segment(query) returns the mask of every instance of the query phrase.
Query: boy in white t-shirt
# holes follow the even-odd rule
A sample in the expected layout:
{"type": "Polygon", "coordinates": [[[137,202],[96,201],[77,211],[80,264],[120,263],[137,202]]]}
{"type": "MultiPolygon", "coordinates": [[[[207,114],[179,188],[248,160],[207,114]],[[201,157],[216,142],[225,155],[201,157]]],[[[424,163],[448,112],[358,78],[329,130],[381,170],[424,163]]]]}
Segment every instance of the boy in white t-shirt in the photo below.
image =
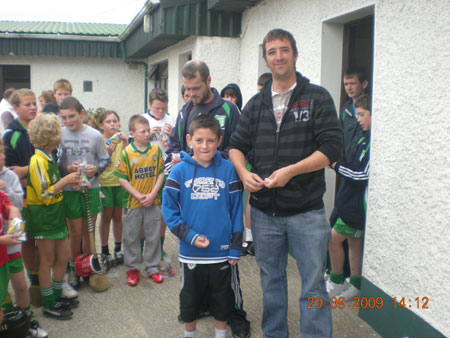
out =
{"type": "MultiPolygon", "coordinates": [[[[166,157],[167,144],[175,122],[167,112],[168,106],[168,94],[164,89],[156,88],[149,93],[149,111],[142,115],[149,121],[150,129],[150,142],[159,146],[162,151],[164,161],[166,157]]],[[[161,246],[161,259],[170,262],[169,258],[166,254],[163,249],[164,240],[165,238],[166,224],[162,218],[161,221],[161,230],[160,234],[161,246]]],[[[161,188],[160,199],[162,196],[162,189],[161,188]]]]}

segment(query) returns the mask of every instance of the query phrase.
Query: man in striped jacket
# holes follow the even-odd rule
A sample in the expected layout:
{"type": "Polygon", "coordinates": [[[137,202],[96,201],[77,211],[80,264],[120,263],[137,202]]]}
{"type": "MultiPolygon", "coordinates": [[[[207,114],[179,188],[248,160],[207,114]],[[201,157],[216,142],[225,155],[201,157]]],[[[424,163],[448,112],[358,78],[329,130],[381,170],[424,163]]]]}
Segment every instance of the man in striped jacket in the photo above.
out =
{"type": "Polygon", "coordinates": [[[250,100],[243,111],[236,129],[231,138],[229,155],[246,189],[251,192],[252,222],[256,259],[261,271],[261,282],[263,293],[263,311],[262,328],[265,338],[271,337],[284,338],[289,336],[287,320],[287,282],[286,269],[289,240],[302,280],[302,289],[300,299],[300,332],[302,337],[332,337],[331,313],[329,307],[308,308],[308,297],[319,298],[324,302],[328,301],[324,280],[327,250],[330,239],[330,227],[325,217],[323,198],[325,190],[324,168],[340,159],[343,151],[342,141],[343,137],[332,98],[325,89],[312,83],[294,69],[298,54],[295,40],[289,32],[277,28],[267,34],[263,42],[263,54],[267,65],[271,70],[274,79],[266,83],[263,89],[250,100]],[[246,170],[245,157],[248,153],[252,172],[246,170]]]}

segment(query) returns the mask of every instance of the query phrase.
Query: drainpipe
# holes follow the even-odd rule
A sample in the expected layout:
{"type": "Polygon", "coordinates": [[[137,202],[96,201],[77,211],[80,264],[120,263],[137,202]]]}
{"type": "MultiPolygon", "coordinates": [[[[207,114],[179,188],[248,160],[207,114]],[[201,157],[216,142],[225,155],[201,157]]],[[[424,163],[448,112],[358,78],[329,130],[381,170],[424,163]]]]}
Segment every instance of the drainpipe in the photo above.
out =
{"type": "Polygon", "coordinates": [[[123,59],[126,64],[143,65],[145,69],[144,81],[144,109],[143,113],[145,113],[148,109],[147,95],[148,91],[148,80],[147,82],[148,74],[148,65],[146,62],[130,61],[127,59],[127,55],[126,50],[125,41],[121,41],[121,47],[122,51],[123,59]]]}

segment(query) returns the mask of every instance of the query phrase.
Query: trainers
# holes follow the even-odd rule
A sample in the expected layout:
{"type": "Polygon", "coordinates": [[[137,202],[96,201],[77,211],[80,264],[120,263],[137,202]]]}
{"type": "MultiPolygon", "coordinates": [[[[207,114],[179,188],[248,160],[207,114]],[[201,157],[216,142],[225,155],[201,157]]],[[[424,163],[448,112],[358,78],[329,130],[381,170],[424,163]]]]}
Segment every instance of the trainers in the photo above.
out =
{"type": "Polygon", "coordinates": [[[32,320],[30,324],[30,327],[28,333],[28,337],[35,338],[47,338],[48,336],[48,332],[40,327],[38,322],[36,320],[32,320]]]}
{"type": "Polygon", "coordinates": [[[75,271],[71,271],[69,272],[68,283],[69,283],[71,287],[75,289],[79,287],[80,283],[80,279],[76,272],[75,271]]]}
{"type": "Polygon", "coordinates": [[[248,255],[249,254],[248,249],[249,246],[252,245],[253,245],[253,241],[244,241],[242,244],[241,255],[244,256],[248,255]]]}
{"type": "Polygon", "coordinates": [[[48,308],[43,308],[43,312],[44,316],[45,316],[56,319],[61,320],[71,319],[73,314],[71,310],[65,307],[61,302],[57,302],[52,307],[48,308]]]}
{"type": "Polygon", "coordinates": [[[255,255],[254,247],[254,243],[252,241],[247,247],[247,251],[248,255],[253,256],[255,255]]]}
{"type": "Polygon", "coordinates": [[[250,337],[250,327],[243,327],[245,328],[241,328],[235,331],[232,331],[232,337],[235,338],[246,338],[250,337]]]}
{"type": "Polygon", "coordinates": [[[149,278],[150,278],[156,283],[162,283],[164,280],[164,278],[162,274],[160,273],[154,273],[149,276],[149,278]]]}
{"type": "Polygon", "coordinates": [[[102,265],[104,265],[106,271],[109,271],[111,267],[112,263],[112,259],[113,259],[111,254],[101,254],[101,261],[102,265]]]}
{"type": "Polygon", "coordinates": [[[338,297],[345,297],[343,298],[347,301],[353,301],[355,297],[358,297],[360,293],[360,290],[359,290],[354,286],[350,284],[350,287],[349,287],[344,291],[340,294],[339,293],[338,297]]]}
{"type": "Polygon", "coordinates": [[[77,298],[78,294],[78,293],[70,284],[67,280],[64,280],[64,282],[62,288],[62,294],[61,292],[62,297],[69,298],[77,298]]]}
{"type": "Polygon", "coordinates": [[[117,264],[123,264],[124,262],[124,258],[123,253],[120,249],[119,251],[114,251],[114,258],[117,264]]]}
{"type": "Polygon", "coordinates": [[[132,269],[127,272],[127,282],[129,286],[135,286],[138,284],[139,278],[139,271],[135,269],[132,269]]]}
{"type": "Polygon", "coordinates": [[[343,284],[337,284],[328,279],[326,282],[326,289],[328,294],[330,298],[335,297],[336,297],[341,294],[344,290],[348,288],[348,284],[345,280],[343,284]]]}
{"type": "Polygon", "coordinates": [[[62,303],[66,308],[71,309],[78,307],[79,303],[79,301],[75,298],[71,298],[61,297],[56,301],[62,303]]]}

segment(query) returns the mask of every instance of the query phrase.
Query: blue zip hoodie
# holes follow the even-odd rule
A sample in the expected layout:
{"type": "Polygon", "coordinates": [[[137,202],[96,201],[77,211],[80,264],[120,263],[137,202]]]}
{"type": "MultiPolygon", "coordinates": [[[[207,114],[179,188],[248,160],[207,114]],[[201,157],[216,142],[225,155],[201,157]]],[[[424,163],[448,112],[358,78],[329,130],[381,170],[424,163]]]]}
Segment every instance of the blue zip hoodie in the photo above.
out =
{"type": "Polygon", "coordinates": [[[185,263],[212,264],[232,260],[239,260],[241,251],[243,225],[242,202],[242,185],[231,163],[223,158],[218,150],[207,168],[197,163],[189,154],[181,151],[181,163],[174,166],[166,182],[163,194],[162,214],[170,230],[180,239],[179,260],[185,263]],[[210,243],[207,248],[197,248],[193,244],[200,235],[207,237],[210,243]]]}

